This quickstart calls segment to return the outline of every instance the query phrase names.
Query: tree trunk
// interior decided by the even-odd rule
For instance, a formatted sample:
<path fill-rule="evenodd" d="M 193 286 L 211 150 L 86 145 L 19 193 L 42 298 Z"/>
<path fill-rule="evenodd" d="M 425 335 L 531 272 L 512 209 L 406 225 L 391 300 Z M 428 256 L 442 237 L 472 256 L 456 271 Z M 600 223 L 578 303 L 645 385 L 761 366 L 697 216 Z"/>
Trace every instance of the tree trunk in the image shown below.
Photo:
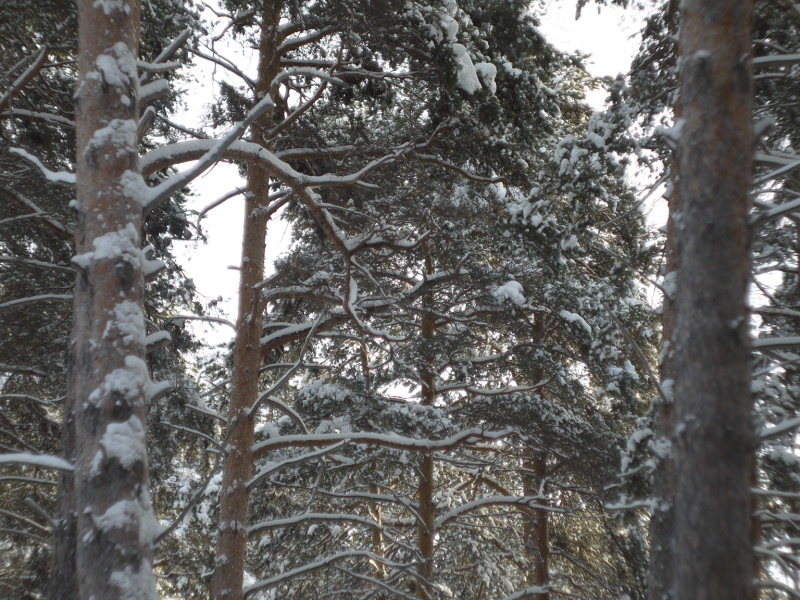
<path fill-rule="evenodd" d="M 674 413 L 673 391 L 674 386 L 675 280 L 677 273 L 675 242 L 675 218 L 678 213 L 677 164 L 672 164 L 671 187 L 668 198 L 669 208 L 665 254 L 665 292 L 661 313 L 662 333 L 661 355 L 659 367 L 661 384 L 667 398 L 657 396 L 653 402 L 654 417 L 655 467 L 653 475 L 653 506 L 650 524 L 650 549 L 648 583 L 648 600 L 670 600 L 673 576 L 672 536 L 674 521 L 675 468 L 673 451 Z M 675 119 L 680 118 L 680 108 L 676 106 Z"/>
<path fill-rule="evenodd" d="M 418 571 L 419 577 L 416 584 L 416 594 L 418 599 L 425 600 L 431 598 L 426 581 L 432 581 L 433 571 L 435 528 L 435 507 L 433 497 L 435 487 L 433 451 L 424 452 L 419 467 L 418 497 L 420 522 L 418 524 L 418 547 L 421 562 Z M 424 358 L 430 366 L 422 374 L 421 402 L 425 405 L 432 405 L 435 400 L 435 375 L 432 370 L 435 359 L 433 351 L 428 347 L 423 350 L 429 354 Z M 434 316 L 429 312 L 424 312 L 421 321 L 421 336 L 425 344 L 432 343 L 435 330 Z M 425 269 L 428 274 L 433 272 L 430 251 L 426 243 L 425 250 Z M 430 296 L 424 298 L 424 308 L 431 308 L 433 301 Z"/>
<path fill-rule="evenodd" d="M 750 0 L 684 0 L 680 38 L 680 93 L 682 117 L 676 129 L 679 137 L 679 213 L 676 218 L 678 270 L 676 300 L 675 358 L 676 482 L 674 540 L 674 598 L 743 600 L 752 598 L 752 551 L 750 525 L 750 471 L 755 442 L 752 417 L 749 317 L 745 296 L 750 272 L 748 214 L 753 165 L 751 28 L 752 4 Z"/>
<path fill-rule="evenodd" d="M 256 285 L 264 279 L 265 240 L 268 217 L 265 212 L 268 201 L 270 183 L 268 173 L 252 164 L 248 170 L 238 308 L 230 399 L 227 428 L 229 441 L 224 461 L 220 497 L 220 513 L 216 546 L 216 556 L 214 576 L 214 599 L 219 600 L 241 600 L 243 596 L 243 581 L 247 540 L 246 534 L 249 506 L 249 494 L 246 484 L 251 474 L 253 460 L 250 451 L 254 435 L 254 420 L 247 414 L 258 398 L 259 369 L 261 364 L 262 309 Z M 281 0 L 264 0 L 262 8 L 262 26 L 259 50 L 258 82 L 255 89 L 259 99 L 269 92 L 271 82 L 278 73 L 279 65 L 275 52 Z M 252 128 L 251 140 L 258 143 L 262 140 L 262 134 L 273 126 L 272 114 L 266 114 Z"/>
<path fill-rule="evenodd" d="M 523 541 L 528 560 L 533 566 L 533 571 L 528 580 L 528 585 L 540 587 L 546 589 L 549 584 L 549 512 L 542 508 L 530 508 L 525 511 L 526 515 L 523 526 Z M 542 452 L 532 451 L 530 459 L 526 460 L 523 492 L 527 496 L 535 496 L 545 487 L 541 485 L 547 475 L 546 464 L 546 453 Z M 549 600 L 549 592 L 544 591 L 530 596 L 534 600 Z M 537 504 L 546 506 L 546 500 L 537 500 Z"/>
<path fill-rule="evenodd" d="M 76 546 L 76 520 L 74 492 L 74 473 L 63 471 L 59 476 L 56 510 L 56 523 L 53 529 L 51 551 L 51 568 L 49 576 L 48 600 L 61 600 L 65 597 L 77 598 L 77 575 L 75 550 Z M 74 396 L 69 392 L 62 421 L 62 454 L 65 459 L 74 461 L 75 435 L 74 417 L 72 409 Z M 70 356 L 69 365 L 74 362 Z M 70 352 L 75 351 L 73 345 Z"/>
<path fill-rule="evenodd" d="M 138 119 L 138 85 L 136 59 L 138 45 L 139 1 L 98 2 L 83 0 L 79 1 L 79 82 L 76 100 L 78 230 L 75 262 L 78 268 L 74 294 L 74 310 L 68 402 L 75 420 L 74 495 L 77 521 L 75 553 L 78 590 L 58 589 L 62 597 L 89 599 L 156 599 L 156 590 L 152 567 L 152 542 L 157 526 L 150 507 L 145 430 L 145 423 L 151 387 L 145 360 L 145 331 L 143 309 L 143 259 L 140 238 L 144 184 L 139 173 L 136 130 Z"/>

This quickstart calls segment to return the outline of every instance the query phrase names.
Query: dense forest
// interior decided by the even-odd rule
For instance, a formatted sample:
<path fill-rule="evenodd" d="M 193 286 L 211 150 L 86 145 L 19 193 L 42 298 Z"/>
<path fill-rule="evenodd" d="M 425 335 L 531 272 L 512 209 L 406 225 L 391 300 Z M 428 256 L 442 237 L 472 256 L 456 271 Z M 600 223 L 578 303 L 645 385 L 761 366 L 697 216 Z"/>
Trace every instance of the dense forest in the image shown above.
<path fill-rule="evenodd" d="M 577 14 L 613 3 L 637 14 L 643 25 L 640 50 L 626 76 L 594 78 L 581 56 L 557 50 L 539 27 L 547 0 L 151 0 L 1 0 L 0 25 L 0 598 L 108 600 L 202 599 L 495 600 L 787 600 L 800 597 L 800 9 L 792 0 L 575 0 Z M 205 243 L 204 227 L 218 206 L 239 195 L 244 203 L 238 291 L 235 323 L 196 291 L 175 242 Z M 189 209 L 194 181 L 222 161 L 236 165 L 245 182 L 199 211 Z M 292 232 L 276 262 L 268 265 L 267 229 L 280 226 Z M 183 107 L 198 85 L 215 100 L 188 123 Z M 643 207 L 655 199 L 669 210 L 666 225 L 649 223 Z M 229 343 L 210 343 L 196 322 L 231 331 Z M 590 109 L 585 97 L 595 89 L 607 93 L 603 110 Z M 213 79 L 193 80 L 197 65 L 214 65 Z M 248 66 L 227 53 L 233 47 L 254 57 Z"/>

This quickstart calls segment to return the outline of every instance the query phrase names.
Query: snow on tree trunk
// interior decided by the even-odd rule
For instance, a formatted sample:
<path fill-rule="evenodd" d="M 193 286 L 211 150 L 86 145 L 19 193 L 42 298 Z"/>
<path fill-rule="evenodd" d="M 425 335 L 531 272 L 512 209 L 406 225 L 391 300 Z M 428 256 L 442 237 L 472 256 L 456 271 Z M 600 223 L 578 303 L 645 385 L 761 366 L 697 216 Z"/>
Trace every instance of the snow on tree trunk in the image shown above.
<path fill-rule="evenodd" d="M 675 362 L 675 462 L 674 599 L 751 599 L 753 571 L 750 519 L 750 476 L 755 444 L 751 413 L 751 366 L 748 310 L 745 297 L 750 270 L 748 212 L 753 166 L 751 25 L 752 3 L 748 0 L 686 0 L 683 5 L 680 45 L 680 81 L 681 117 L 677 124 L 680 212 L 676 216 L 678 269 L 676 299 Z"/>
<path fill-rule="evenodd" d="M 156 590 L 152 567 L 152 542 L 157 526 L 150 507 L 145 427 L 148 402 L 154 390 L 145 364 L 145 331 L 143 310 L 144 262 L 140 240 L 144 183 L 140 175 L 137 147 L 138 89 L 136 62 L 140 5 L 137 0 L 79 1 L 79 83 L 76 99 L 78 229 L 74 262 L 78 268 L 74 294 L 74 313 L 68 402 L 75 420 L 74 493 L 77 522 L 75 551 L 78 593 L 60 589 L 61 597 L 137 599 L 156 599 Z"/>
<path fill-rule="evenodd" d="M 262 307 L 257 286 L 263 280 L 264 272 L 266 230 L 268 218 L 264 210 L 268 202 L 270 180 L 267 172 L 252 164 L 248 170 L 239 294 L 239 310 L 237 318 L 230 402 L 227 427 L 229 443 L 223 466 L 223 473 L 220 491 L 220 514 L 217 537 L 213 597 L 217 600 L 241 600 L 243 593 L 249 502 L 249 494 L 246 483 L 250 476 L 254 459 L 250 450 L 254 435 L 254 419 L 248 414 L 258 397 L 259 368 L 261 364 Z M 269 93 L 270 84 L 278 72 L 279 66 L 275 42 L 281 2 L 274 0 L 264 0 L 262 8 L 262 25 L 259 52 L 258 80 L 256 92 L 260 99 Z M 256 141 L 262 139 L 262 134 L 272 126 L 272 113 L 268 112 L 253 125 L 251 140 Z"/>

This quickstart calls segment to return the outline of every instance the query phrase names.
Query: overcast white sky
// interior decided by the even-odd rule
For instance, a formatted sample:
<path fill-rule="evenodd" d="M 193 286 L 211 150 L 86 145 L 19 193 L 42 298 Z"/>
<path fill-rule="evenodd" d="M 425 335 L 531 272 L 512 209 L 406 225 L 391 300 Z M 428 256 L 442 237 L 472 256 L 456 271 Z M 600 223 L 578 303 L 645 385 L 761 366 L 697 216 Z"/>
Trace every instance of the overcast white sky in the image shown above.
<path fill-rule="evenodd" d="M 575 0 L 546 0 L 547 8 L 540 28 L 552 44 L 565 51 L 578 51 L 591 55 L 587 65 L 594 76 L 613 76 L 626 72 L 638 47 L 638 40 L 634 38 L 641 21 L 641 12 L 633 10 L 625 11 L 616 7 L 603 7 L 600 11 L 592 3 L 586 6 L 579 20 L 575 21 Z M 208 244 L 176 242 L 177 253 L 201 295 L 208 300 L 223 297 L 220 306 L 224 316 L 233 321 L 236 317 L 236 294 L 239 272 L 228 267 L 237 267 L 240 261 L 243 200 L 238 196 L 210 212 L 203 221 L 203 227 L 208 239 Z M 220 164 L 198 179 L 193 186 L 195 194 L 188 207 L 198 211 L 242 183 L 235 167 Z M 179 121 L 191 125 L 191 115 L 200 115 L 212 100 L 215 89 L 211 82 L 215 72 L 207 66 L 195 76 L 199 83 L 189 95 L 187 112 Z M 285 224 L 279 221 L 271 221 L 267 241 L 267 271 L 271 270 L 271 263 L 288 243 L 290 234 Z M 232 338 L 233 331 L 223 326 L 198 325 L 195 331 L 215 344 Z M 254 56 L 240 56 L 236 65 L 251 74 L 255 69 Z M 597 107 L 602 104 L 605 93 L 599 90 L 589 101 Z M 206 10 L 205 16 L 210 19 L 211 13 Z"/>

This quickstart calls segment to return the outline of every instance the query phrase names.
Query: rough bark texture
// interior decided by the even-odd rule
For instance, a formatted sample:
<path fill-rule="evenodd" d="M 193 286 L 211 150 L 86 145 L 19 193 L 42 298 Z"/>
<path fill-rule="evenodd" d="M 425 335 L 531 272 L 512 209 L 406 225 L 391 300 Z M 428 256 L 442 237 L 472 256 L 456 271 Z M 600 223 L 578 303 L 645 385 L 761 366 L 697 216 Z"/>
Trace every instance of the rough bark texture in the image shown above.
<path fill-rule="evenodd" d="M 73 595 L 72 590 L 53 590 L 64 598 L 99 599 L 155 599 L 156 591 L 152 568 L 152 539 L 157 527 L 150 507 L 145 432 L 145 419 L 151 388 L 145 361 L 143 301 L 143 257 L 140 247 L 143 182 L 139 174 L 136 129 L 138 118 L 138 84 L 135 61 L 138 44 L 139 2 L 135 0 L 108 2 L 79 1 L 79 84 L 76 100 L 78 230 L 75 262 L 78 267 L 74 296 L 74 315 L 68 402 L 75 419 L 74 495 L 77 524 L 75 549 L 78 593 Z"/>
<path fill-rule="evenodd" d="M 751 419 L 749 318 L 745 298 L 750 267 L 747 216 L 753 169 L 751 25 L 752 4 L 750 0 L 684 0 L 680 40 L 680 92 L 682 117 L 679 123 L 679 213 L 676 217 L 678 269 L 676 300 L 675 361 L 676 478 L 673 597 L 677 599 L 709 600 L 714 599 L 743 600 L 752 596 L 752 552 L 750 526 L 750 472 L 755 440 Z"/>
<path fill-rule="evenodd" d="M 247 414 L 258 398 L 259 368 L 261 364 L 262 307 L 256 287 L 264 278 L 265 240 L 268 217 L 265 210 L 269 194 L 269 177 L 266 171 L 251 165 L 248 171 L 239 293 L 239 310 L 237 318 L 228 424 L 228 453 L 224 459 L 220 498 L 220 517 L 218 527 L 214 581 L 214 599 L 219 600 L 241 600 L 243 596 L 243 581 L 247 540 L 246 532 L 249 506 L 249 494 L 246 483 L 252 472 L 253 457 L 250 451 L 254 435 L 254 420 Z M 269 93 L 270 84 L 278 72 L 279 63 L 275 52 L 281 1 L 275 0 L 264 0 L 262 8 L 262 28 L 259 51 L 258 81 L 255 91 L 260 98 Z M 262 134 L 272 126 L 272 114 L 267 114 L 253 126 L 251 140 L 258 143 L 262 138 Z"/>

